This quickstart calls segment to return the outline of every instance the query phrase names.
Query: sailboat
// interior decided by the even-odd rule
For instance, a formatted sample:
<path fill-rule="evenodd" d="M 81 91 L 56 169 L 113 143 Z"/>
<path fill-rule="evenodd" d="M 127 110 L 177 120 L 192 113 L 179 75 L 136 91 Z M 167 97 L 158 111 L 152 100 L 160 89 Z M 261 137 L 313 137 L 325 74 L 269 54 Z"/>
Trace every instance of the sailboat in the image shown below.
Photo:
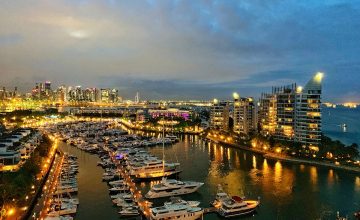
<path fill-rule="evenodd" d="M 133 164 L 130 168 L 130 175 L 134 176 L 137 179 L 160 179 L 164 177 L 168 177 L 173 176 L 181 172 L 180 168 L 179 170 L 180 163 L 166 163 L 165 160 L 165 155 L 164 148 L 165 148 L 164 137 L 163 139 L 162 148 L 162 160 L 156 159 L 158 158 L 151 158 L 145 159 L 145 160 L 138 163 Z M 165 132 L 164 123 L 163 125 L 163 138 L 164 136 L 165 138 Z"/>

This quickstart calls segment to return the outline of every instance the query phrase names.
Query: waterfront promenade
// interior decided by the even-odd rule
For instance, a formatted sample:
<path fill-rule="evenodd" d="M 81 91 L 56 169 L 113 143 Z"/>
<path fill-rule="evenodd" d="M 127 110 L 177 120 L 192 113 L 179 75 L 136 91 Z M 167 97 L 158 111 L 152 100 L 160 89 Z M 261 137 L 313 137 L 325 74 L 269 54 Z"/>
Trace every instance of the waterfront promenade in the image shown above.
<path fill-rule="evenodd" d="M 327 167 L 332 169 L 336 169 L 360 173 L 360 165 L 359 167 L 355 167 L 343 165 L 339 165 L 328 162 L 297 158 L 286 155 L 279 153 L 274 153 L 259 149 L 241 145 L 236 143 L 227 141 L 227 142 L 224 141 L 220 139 L 213 137 L 206 136 L 205 138 L 210 141 L 224 145 L 224 146 L 236 148 L 248 151 L 262 155 L 264 158 L 268 159 L 281 161 L 291 163 L 298 163 L 302 164 L 320 166 Z"/>

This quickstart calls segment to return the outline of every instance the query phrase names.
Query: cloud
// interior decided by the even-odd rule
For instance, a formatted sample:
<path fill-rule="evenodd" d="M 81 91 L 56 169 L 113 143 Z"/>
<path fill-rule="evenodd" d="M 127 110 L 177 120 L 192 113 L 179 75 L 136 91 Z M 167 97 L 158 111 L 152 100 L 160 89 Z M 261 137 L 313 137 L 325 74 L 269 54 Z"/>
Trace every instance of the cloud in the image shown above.
<path fill-rule="evenodd" d="M 15 78 L 32 82 L 37 78 L 44 78 L 55 82 L 110 86 L 118 79 L 129 80 L 128 84 L 132 84 L 132 79 L 153 85 L 164 86 L 162 82 L 173 83 L 178 87 L 183 86 L 188 89 L 181 91 L 184 96 L 213 96 L 206 93 L 237 89 L 242 94 L 256 95 L 273 84 L 294 82 L 305 83 L 314 72 L 321 70 L 326 73 L 326 97 L 335 100 L 345 99 L 347 94 L 358 87 L 360 67 L 358 53 L 360 46 L 360 2 L 347 0 L 341 1 L 332 0 L 326 1 L 267 0 L 221 1 L 204 0 L 198 1 L 173 0 L 165 1 L 108 1 L 84 0 L 80 1 L 60 0 L 55 1 L 35 0 L 0 1 L 0 76 L 5 84 L 11 85 Z M 164 96 L 175 97 L 180 90 L 167 91 Z M 344 86 L 337 86 L 340 81 Z M 210 90 L 206 88 L 223 88 Z M 337 81 L 340 74 L 342 79 Z"/>

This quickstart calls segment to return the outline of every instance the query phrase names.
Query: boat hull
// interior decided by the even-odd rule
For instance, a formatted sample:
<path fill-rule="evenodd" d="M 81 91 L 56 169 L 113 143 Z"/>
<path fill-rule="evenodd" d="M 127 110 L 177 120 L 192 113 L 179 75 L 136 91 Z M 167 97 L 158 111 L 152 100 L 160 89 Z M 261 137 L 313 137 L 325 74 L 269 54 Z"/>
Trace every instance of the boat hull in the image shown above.
<path fill-rule="evenodd" d="M 200 185 L 192 189 L 184 189 L 182 188 L 178 190 L 176 190 L 172 192 L 163 192 L 150 194 L 146 194 L 145 197 L 149 199 L 163 198 L 166 197 L 178 196 L 188 194 L 190 194 L 195 192 L 202 186 Z"/>

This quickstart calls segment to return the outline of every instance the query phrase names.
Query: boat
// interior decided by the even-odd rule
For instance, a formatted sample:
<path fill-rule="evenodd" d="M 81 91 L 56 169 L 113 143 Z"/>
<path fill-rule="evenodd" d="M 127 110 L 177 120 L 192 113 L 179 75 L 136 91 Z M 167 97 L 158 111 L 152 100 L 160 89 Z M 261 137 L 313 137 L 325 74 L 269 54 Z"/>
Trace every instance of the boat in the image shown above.
<path fill-rule="evenodd" d="M 219 189 L 216 198 L 212 204 L 217 210 L 218 214 L 223 217 L 232 217 L 250 214 L 251 213 L 253 213 L 260 204 L 260 200 L 247 200 L 238 196 L 235 196 L 231 197 L 226 193 L 222 190 L 221 186 L 219 186 Z"/>
<path fill-rule="evenodd" d="M 164 151 L 165 147 L 164 137 L 162 140 L 162 151 L 163 153 L 162 160 L 156 159 L 146 159 L 140 163 L 136 163 L 132 165 L 128 166 L 130 173 L 131 176 L 135 176 L 136 179 L 155 179 L 165 177 L 169 177 L 177 174 L 181 172 L 182 171 L 178 168 L 180 167 L 180 163 L 166 163 L 165 160 L 165 155 Z M 163 124 L 163 138 L 165 135 L 165 129 Z"/>
<path fill-rule="evenodd" d="M 177 136 L 168 134 L 168 135 L 165 136 L 165 138 L 167 138 L 171 140 L 173 142 L 178 142 L 179 140 L 179 138 Z"/>
<path fill-rule="evenodd" d="M 193 207 L 188 205 L 182 204 L 165 204 L 164 206 L 152 208 L 150 210 L 150 218 L 151 220 L 172 219 L 193 220 L 198 219 L 202 219 L 204 211 L 202 208 L 198 207 Z"/>
<path fill-rule="evenodd" d="M 74 186 L 66 185 L 61 185 L 60 187 L 59 185 L 54 193 L 55 195 L 62 194 L 72 193 L 76 193 L 78 192 L 78 188 Z"/>
<path fill-rule="evenodd" d="M 118 197 L 112 200 L 113 204 L 116 204 L 124 202 L 131 203 L 133 202 L 133 200 L 132 196 L 127 195 L 123 195 L 125 196 Z"/>
<path fill-rule="evenodd" d="M 146 198 L 151 199 L 165 197 L 175 196 L 193 193 L 194 192 L 198 190 L 205 183 L 190 181 L 180 181 L 173 179 L 169 179 L 163 178 L 161 182 L 161 183 L 154 185 L 145 196 Z"/>
<path fill-rule="evenodd" d="M 138 216 L 140 214 L 138 208 L 133 206 L 134 207 L 128 207 L 124 208 L 120 211 L 118 213 L 123 217 L 129 217 Z"/>
<path fill-rule="evenodd" d="M 125 186 L 121 186 L 123 187 L 113 187 L 109 189 L 109 193 L 111 194 L 118 193 L 122 191 L 128 191 L 129 189 L 129 187 Z"/>
<path fill-rule="evenodd" d="M 193 207 L 197 207 L 201 204 L 200 203 L 199 201 L 187 201 L 183 200 L 179 197 L 171 197 L 169 202 L 165 202 L 164 205 L 179 204 L 189 205 L 189 206 Z"/>
<path fill-rule="evenodd" d="M 105 175 L 103 175 L 102 180 L 105 181 L 110 181 L 114 179 L 115 177 L 115 175 L 107 174 Z"/>
<path fill-rule="evenodd" d="M 47 216 L 43 219 L 46 220 L 72 220 L 75 219 L 71 216 Z"/>
<path fill-rule="evenodd" d="M 110 199 L 115 199 L 119 198 L 123 199 L 127 198 L 125 199 L 130 198 L 132 198 L 132 194 L 128 193 L 119 193 L 117 194 L 109 196 L 112 198 Z"/>
<path fill-rule="evenodd" d="M 134 178 L 143 179 L 150 179 L 166 177 L 171 176 L 177 174 L 181 172 L 179 169 L 180 164 L 178 163 L 165 163 L 164 161 L 157 159 L 154 159 L 150 160 L 146 160 L 142 162 L 137 163 L 130 167 L 130 175 L 136 177 Z"/>
<path fill-rule="evenodd" d="M 50 209 L 50 211 L 47 216 L 54 217 L 65 215 L 72 215 L 76 214 L 77 209 L 77 205 L 70 203 L 61 202 L 60 204 L 53 204 Z"/>
<path fill-rule="evenodd" d="M 117 186 L 126 184 L 124 180 L 116 180 L 114 181 L 110 181 L 108 184 L 111 186 Z"/>
<path fill-rule="evenodd" d="M 77 198 L 69 198 L 63 197 L 61 198 L 54 198 L 54 201 L 55 203 L 60 202 L 70 203 L 75 205 L 79 205 L 79 199 Z"/>

